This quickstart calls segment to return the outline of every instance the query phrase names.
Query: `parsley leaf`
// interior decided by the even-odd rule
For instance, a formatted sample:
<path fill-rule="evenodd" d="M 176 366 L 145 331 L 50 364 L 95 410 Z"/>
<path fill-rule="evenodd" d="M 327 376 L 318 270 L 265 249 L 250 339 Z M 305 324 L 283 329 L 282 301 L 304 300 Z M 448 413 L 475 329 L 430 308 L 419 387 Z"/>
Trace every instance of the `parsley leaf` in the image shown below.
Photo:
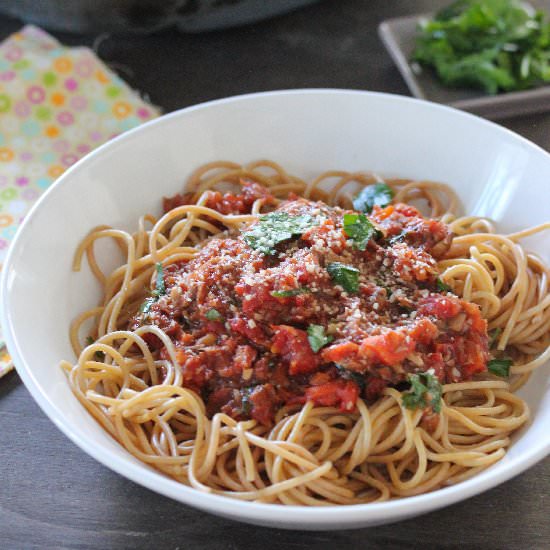
<path fill-rule="evenodd" d="M 313 351 L 316 353 L 323 347 L 333 341 L 333 336 L 325 334 L 325 328 L 321 325 L 312 324 L 307 327 L 308 340 Z"/>
<path fill-rule="evenodd" d="M 355 267 L 337 262 L 327 264 L 327 270 L 333 281 L 342 286 L 346 292 L 353 293 L 357 293 L 359 289 L 359 270 Z"/>
<path fill-rule="evenodd" d="M 259 218 L 258 222 L 253 225 L 251 229 L 244 232 L 244 240 L 250 247 L 261 252 L 266 255 L 274 255 L 276 252 L 275 245 L 300 235 L 310 228 L 319 224 L 320 219 L 307 215 L 291 216 L 285 212 L 272 212 Z"/>
<path fill-rule="evenodd" d="M 429 371 L 423 373 L 413 374 L 408 377 L 411 387 L 408 391 L 403 393 L 402 398 L 403 405 L 409 409 L 427 408 L 429 405 L 435 413 L 439 413 L 441 409 L 442 387 L 437 378 Z"/>
<path fill-rule="evenodd" d="M 372 239 L 376 239 L 380 237 L 381 233 L 367 217 L 363 214 L 346 213 L 343 217 L 343 226 L 345 234 L 349 237 L 353 239 L 353 244 L 355 248 L 364 251 L 368 243 Z"/>
<path fill-rule="evenodd" d="M 286 290 L 275 290 L 270 292 L 271 296 L 278 298 L 284 298 L 296 296 L 302 294 L 309 293 L 310 291 L 309 289 L 304 287 L 294 289 Z"/>
<path fill-rule="evenodd" d="M 445 283 L 438 277 L 437 276 L 436 283 L 437 289 L 441 292 L 449 292 L 451 291 L 451 287 Z"/>
<path fill-rule="evenodd" d="M 510 368 L 513 363 L 512 359 L 493 359 L 488 362 L 487 367 L 490 372 L 498 376 L 505 377 L 509 377 L 510 372 Z"/>
<path fill-rule="evenodd" d="M 353 206 L 356 211 L 370 213 L 375 205 L 384 207 L 391 203 L 394 196 L 394 192 L 385 182 L 381 182 L 364 187 L 353 201 Z"/>
<path fill-rule="evenodd" d="M 219 311 L 214 308 L 213 308 L 206 312 L 205 316 L 208 320 L 213 321 L 219 321 L 223 320 L 223 317 Z"/>
<path fill-rule="evenodd" d="M 366 383 L 364 376 L 357 372 L 347 369 L 340 365 L 337 364 L 335 365 L 338 370 L 341 377 L 345 379 L 350 380 L 354 382 L 359 386 L 360 392 L 363 392 Z"/>

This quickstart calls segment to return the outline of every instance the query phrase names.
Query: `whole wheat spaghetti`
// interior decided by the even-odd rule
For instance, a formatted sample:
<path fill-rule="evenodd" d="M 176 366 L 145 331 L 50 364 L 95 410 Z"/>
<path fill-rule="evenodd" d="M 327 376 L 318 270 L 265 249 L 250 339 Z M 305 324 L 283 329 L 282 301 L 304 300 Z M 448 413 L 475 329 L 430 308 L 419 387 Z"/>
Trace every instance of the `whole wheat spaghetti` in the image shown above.
<path fill-rule="evenodd" d="M 245 165 L 222 161 L 202 166 L 187 181 L 185 194 L 166 201 L 164 216 L 143 215 L 134 234 L 105 226 L 94 228 L 75 252 L 74 270 L 79 271 L 84 257 L 104 291 L 100 305 L 81 314 L 71 326 L 70 337 L 78 362 L 62 362 L 75 395 L 97 421 L 134 456 L 179 481 L 196 489 L 249 501 L 313 506 L 366 503 L 419 494 L 462 481 L 502 459 L 510 442 L 510 435 L 529 420 L 528 406 L 513 391 L 550 358 L 549 267 L 519 244 L 523 237 L 550 227 L 550 223 L 511 235 L 498 234 L 490 220 L 457 216 L 459 202 L 450 187 L 436 182 L 386 179 L 367 173 L 327 172 L 308 182 L 289 174 L 276 162 L 260 161 Z M 104 274 L 95 250 L 103 239 L 115 241 L 123 259 L 119 267 Z M 354 211 L 353 199 L 365 188 L 378 189 L 364 217 Z M 427 209 L 425 219 L 409 203 Z"/>

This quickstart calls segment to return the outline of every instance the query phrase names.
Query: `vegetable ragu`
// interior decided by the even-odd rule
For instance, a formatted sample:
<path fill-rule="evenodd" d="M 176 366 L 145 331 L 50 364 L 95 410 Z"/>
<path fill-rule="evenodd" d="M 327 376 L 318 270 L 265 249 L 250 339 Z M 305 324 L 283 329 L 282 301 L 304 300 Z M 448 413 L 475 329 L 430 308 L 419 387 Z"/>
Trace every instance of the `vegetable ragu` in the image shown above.
<path fill-rule="evenodd" d="M 391 203 L 394 193 L 389 185 L 379 182 L 362 189 L 354 203 L 361 211 L 347 210 L 294 196 L 276 206 L 267 189 L 255 188 L 255 192 L 275 208 L 250 225 L 209 240 L 191 260 L 162 267 L 158 263 L 155 287 L 144 308 L 130 323 L 131 328 L 151 323 L 160 327 L 172 340 L 184 385 L 201 395 L 210 414 L 221 411 L 237 419 L 251 418 L 270 426 L 279 407 L 310 401 L 319 406 L 333 406 L 345 411 L 354 411 L 359 397 L 372 402 L 389 386 L 410 385 L 402 400 L 404 408 L 419 408 L 435 415 L 440 409 L 441 383 L 464 381 L 485 370 L 489 356 L 486 325 L 477 308 L 457 298 L 439 278 L 435 263 L 451 244 L 452 236 L 445 223 L 423 218 L 413 206 Z M 231 215 L 231 205 L 239 205 L 235 213 L 243 214 L 244 199 L 224 195 L 223 212 Z M 148 342 L 164 360 L 170 358 L 161 340 L 149 335 Z"/>
<path fill-rule="evenodd" d="M 530 88 L 550 81 L 550 23 L 547 13 L 531 10 L 520 0 L 458 0 L 437 13 L 434 18 L 421 23 L 412 60 L 432 69 L 443 84 L 452 87 L 478 88 L 489 94 Z"/>

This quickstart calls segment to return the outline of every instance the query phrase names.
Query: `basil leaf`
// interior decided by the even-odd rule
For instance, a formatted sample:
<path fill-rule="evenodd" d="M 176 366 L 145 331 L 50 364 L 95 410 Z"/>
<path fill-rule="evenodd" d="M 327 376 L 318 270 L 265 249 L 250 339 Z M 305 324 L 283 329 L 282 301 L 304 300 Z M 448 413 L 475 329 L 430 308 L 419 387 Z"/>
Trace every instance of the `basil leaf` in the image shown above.
<path fill-rule="evenodd" d="M 450 286 L 445 283 L 438 277 L 436 280 L 436 284 L 437 288 L 440 292 L 449 292 L 452 290 Z"/>
<path fill-rule="evenodd" d="M 248 246 L 266 255 L 272 255 L 276 253 L 276 245 L 297 236 L 299 236 L 310 228 L 319 224 L 321 219 L 307 215 L 291 216 L 285 212 L 272 212 L 259 218 L 258 222 L 254 224 L 250 230 L 244 232 L 244 239 Z"/>
<path fill-rule="evenodd" d="M 327 264 L 327 270 L 333 281 L 342 286 L 346 292 L 353 293 L 357 293 L 359 288 L 359 270 L 355 267 L 337 262 Z"/>
<path fill-rule="evenodd" d="M 360 392 L 363 392 L 366 384 L 364 376 L 357 372 L 347 369 L 340 365 L 337 364 L 335 365 L 338 370 L 341 377 L 345 379 L 350 380 L 354 382 L 359 386 Z"/>
<path fill-rule="evenodd" d="M 447 87 L 479 88 L 490 94 L 506 91 L 527 89 L 550 81 L 549 61 L 550 57 L 550 22 L 545 12 L 526 9 L 525 3 L 517 0 L 458 0 L 437 13 L 435 17 L 422 23 L 411 59 L 433 69 L 441 82 Z"/>
<path fill-rule="evenodd" d="M 164 279 L 164 272 L 162 264 L 159 262 L 155 264 L 155 268 L 157 272 L 156 282 L 155 289 L 152 293 L 154 296 L 159 297 L 166 294 L 166 289 Z"/>
<path fill-rule="evenodd" d="M 353 246 L 362 251 L 366 250 L 366 246 L 371 239 L 378 239 L 382 234 L 364 214 L 345 213 L 343 217 L 343 226 L 345 234 L 349 237 L 353 239 Z"/>
<path fill-rule="evenodd" d="M 405 407 L 409 409 L 423 409 L 430 406 L 435 413 L 439 413 L 441 409 L 442 387 L 437 378 L 429 371 L 427 372 L 409 375 L 408 379 L 411 385 L 411 389 L 402 394 L 402 402 Z"/>
<path fill-rule="evenodd" d="M 219 311 L 214 308 L 213 308 L 206 312 L 205 316 L 208 320 L 213 321 L 219 321 L 223 320 L 223 317 Z"/>
<path fill-rule="evenodd" d="M 487 367 L 490 372 L 498 376 L 503 377 L 509 377 L 510 372 L 510 368 L 513 363 L 512 359 L 493 359 L 488 362 Z"/>
<path fill-rule="evenodd" d="M 308 288 L 302 287 L 294 289 L 286 290 L 275 290 L 270 292 L 271 296 L 278 298 L 284 298 L 291 297 L 311 292 Z"/>
<path fill-rule="evenodd" d="M 334 340 L 333 336 L 325 334 L 325 328 L 321 325 L 317 325 L 313 324 L 308 326 L 307 331 L 308 336 L 308 340 L 313 351 L 316 353 L 323 347 Z"/>
<path fill-rule="evenodd" d="M 375 184 L 364 187 L 359 194 L 353 201 L 353 206 L 356 211 L 370 213 L 375 205 L 384 207 L 391 203 L 394 196 L 394 192 L 385 182 L 380 182 Z"/>

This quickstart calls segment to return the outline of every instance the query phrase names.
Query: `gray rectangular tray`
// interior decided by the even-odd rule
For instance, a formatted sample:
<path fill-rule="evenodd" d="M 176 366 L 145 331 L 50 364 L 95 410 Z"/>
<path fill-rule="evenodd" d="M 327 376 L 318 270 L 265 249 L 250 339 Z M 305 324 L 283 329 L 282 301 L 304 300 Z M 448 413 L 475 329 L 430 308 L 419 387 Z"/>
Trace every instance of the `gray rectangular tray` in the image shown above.
<path fill-rule="evenodd" d="M 539 113 L 550 110 L 550 86 L 543 86 L 526 91 L 502 93 L 494 96 L 487 95 L 480 91 L 472 90 L 453 89 L 442 86 L 431 71 L 424 69 L 420 70 L 409 62 L 414 49 L 415 38 L 419 21 L 423 18 L 430 18 L 430 13 L 390 19 L 382 22 L 379 27 L 379 35 L 413 95 L 419 98 L 445 104 L 471 112 L 490 119 L 496 119 L 528 114 Z"/>

